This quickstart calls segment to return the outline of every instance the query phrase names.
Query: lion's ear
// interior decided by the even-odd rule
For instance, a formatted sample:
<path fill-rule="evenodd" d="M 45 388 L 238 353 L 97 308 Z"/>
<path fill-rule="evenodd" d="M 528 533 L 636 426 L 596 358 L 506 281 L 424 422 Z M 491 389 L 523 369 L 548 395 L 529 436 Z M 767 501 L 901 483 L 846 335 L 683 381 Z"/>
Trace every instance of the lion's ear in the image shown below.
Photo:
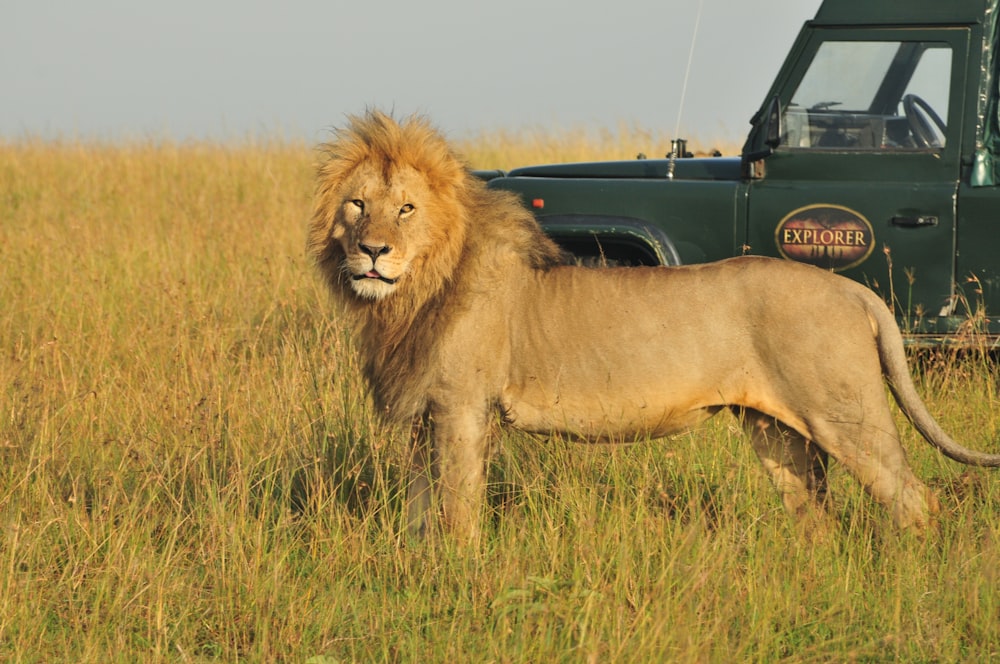
<path fill-rule="evenodd" d="M 329 236 L 331 240 L 337 241 L 339 246 L 339 242 L 346 234 L 346 229 L 342 224 L 333 223 L 330 230 Z"/>
<path fill-rule="evenodd" d="M 335 221 L 335 211 L 330 210 L 322 201 L 317 201 L 309 227 L 307 239 L 307 252 L 310 257 L 319 264 L 337 257 L 343 258 L 343 251 L 340 241 L 346 233 L 346 229 Z"/>

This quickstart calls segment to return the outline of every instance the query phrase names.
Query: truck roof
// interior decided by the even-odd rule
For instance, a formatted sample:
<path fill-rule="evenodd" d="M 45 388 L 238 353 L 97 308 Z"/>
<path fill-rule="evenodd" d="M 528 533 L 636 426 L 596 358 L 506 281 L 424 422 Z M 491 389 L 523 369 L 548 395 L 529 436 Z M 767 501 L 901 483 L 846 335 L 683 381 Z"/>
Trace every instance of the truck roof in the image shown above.
<path fill-rule="evenodd" d="M 907 0 L 903 2 L 896 0 L 825 0 L 818 10 L 813 23 L 820 25 L 852 25 L 959 24 L 983 22 L 987 15 L 996 12 L 998 0 Z"/>

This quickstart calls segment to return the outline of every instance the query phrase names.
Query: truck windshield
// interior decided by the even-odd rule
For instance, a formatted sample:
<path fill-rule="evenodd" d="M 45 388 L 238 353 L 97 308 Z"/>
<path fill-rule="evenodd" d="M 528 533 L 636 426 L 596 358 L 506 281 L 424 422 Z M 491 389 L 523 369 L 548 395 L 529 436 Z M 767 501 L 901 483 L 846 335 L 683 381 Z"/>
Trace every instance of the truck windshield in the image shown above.
<path fill-rule="evenodd" d="M 849 150 L 918 150 L 943 148 L 946 141 L 952 53 L 948 44 L 936 42 L 846 41 L 826 41 L 821 44 L 799 83 L 784 115 L 782 144 L 791 148 Z"/>

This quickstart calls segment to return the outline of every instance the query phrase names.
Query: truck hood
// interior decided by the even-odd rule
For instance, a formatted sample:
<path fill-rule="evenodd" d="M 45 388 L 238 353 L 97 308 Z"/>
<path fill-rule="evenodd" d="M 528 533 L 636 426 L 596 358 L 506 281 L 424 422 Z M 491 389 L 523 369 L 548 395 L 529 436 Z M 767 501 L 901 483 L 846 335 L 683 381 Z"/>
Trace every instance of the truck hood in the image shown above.
<path fill-rule="evenodd" d="M 666 179 L 670 163 L 668 159 L 638 159 L 625 161 L 558 164 L 522 167 L 511 170 L 507 177 L 570 178 L 633 179 Z M 711 157 L 707 158 L 688 158 L 676 159 L 674 163 L 674 179 L 683 180 L 739 180 L 741 175 L 741 159 L 737 157 Z"/>

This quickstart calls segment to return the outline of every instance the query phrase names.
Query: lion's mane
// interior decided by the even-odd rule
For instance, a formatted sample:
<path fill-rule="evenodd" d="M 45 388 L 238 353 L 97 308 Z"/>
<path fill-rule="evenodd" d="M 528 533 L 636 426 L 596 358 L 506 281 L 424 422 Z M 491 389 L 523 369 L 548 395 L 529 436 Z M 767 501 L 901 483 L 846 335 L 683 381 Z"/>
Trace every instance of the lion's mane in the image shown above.
<path fill-rule="evenodd" d="M 484 271 L 505 269 L 504 261 L 518 261 L 529 267 L 545 269 L 560 262 L 560 250 L 541 230 L 531 214 L 514 194 L 487 189 L 483 181 L 476 176 L 423 116 L 411 116 L 399 122 L 380 111 L 370 110 L 360 116 L 348 116 L 347 126 L 335 130 L 333 141 L 321 144 L 314 204 L 307 249 L 351 325 L 364 363 L 365 373 L 380 409 L 390 419 L 404 422 L 424 409 L 426 373 L 434 368 L 423 361 L 433 356 L 437 332 L 445 325 L 464 289 L 473 287 Z M 350 276 L 343 267 L 345 252 L 333 235 L 347 179 L 364 164 L 387 180 L 405 166 L 422 175 L 434 198 L 429 207 L 434 211 L 435 250 L 420 258 L 419 266 L 393 296 L 375 301 L 360 299 L 350 286 Z"/>

